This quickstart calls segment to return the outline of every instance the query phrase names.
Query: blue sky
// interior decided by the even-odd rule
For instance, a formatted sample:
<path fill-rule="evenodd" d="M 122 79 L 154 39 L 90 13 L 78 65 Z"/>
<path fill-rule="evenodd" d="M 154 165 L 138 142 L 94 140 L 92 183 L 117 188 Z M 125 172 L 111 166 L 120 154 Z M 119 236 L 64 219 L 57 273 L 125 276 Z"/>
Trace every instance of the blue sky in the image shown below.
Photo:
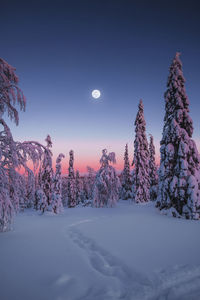
<path fill-rule="evenodd" d="M 74 149 L 76 163 L 75 167 L 84 171 L 87 164 L 98 168 L 98 162 L 103 148 L 116 152 L 118 164 L 117 169 L 122 167 L 125 142 L 129 143 L 130 160 L 132 160 L 134 135 L 134 122 L 140 97 L 143 99 L 145 117 L 147 124 L 147 132 L 154 135 L 157 151 L 159 156 L 159 143 L 162 133 L 164 113 L 164 100 L 163 95 L 166 89 L 166 84 L 170 63 L 176 51 L 180 51 L 184 75 L 186 79 L 186 89 L 190 102 L 190 110 L 194 125 L 194 137 L 200 151 L 199 132 L 199 117 L 200 107 L 199 94 L 200 62 L 199 58 L 200 48 L 199 30 L 200 26 L 200 6 L 199 1 L 145 1 L 109 0 L 59 1 L 11 1 L 2 3 L 0 23 L 1 29 L 1 57 L 16 68 L 16 72 L 20 80 L 20 85 L 27 99 L 27 108 L 25 113 L 20 113 L 20 123 L 18 127 L 10 123 L 15 140 L 36 140 L 43 142 L 47 134 L 51 134 L 53 145 L 54 161 L 58 153 L 63 152 L 66 156 L 64 163 L 66 170 L 68 162 L 68 153 L 70 149 Z M 92 99 L 91 95 L 92 89 L 99 89 L 102 95 L 99 101 Z"/>

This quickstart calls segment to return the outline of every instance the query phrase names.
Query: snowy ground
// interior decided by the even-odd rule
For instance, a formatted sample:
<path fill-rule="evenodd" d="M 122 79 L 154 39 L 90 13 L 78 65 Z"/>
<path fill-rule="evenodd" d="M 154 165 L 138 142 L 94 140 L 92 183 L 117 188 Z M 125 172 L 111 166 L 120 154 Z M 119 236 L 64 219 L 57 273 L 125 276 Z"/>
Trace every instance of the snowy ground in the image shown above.
<path fill-rule="evenodd" d="M 14 231 L 0 234 L 0 300 L 84 300 L 150 299 L 179 299 L 183 300 L 200 299 L 200 222 L 172 218 L 160 215 L 151 204 L 139 206 L 131 205 L 127 202 L 123 201 L 115 208 L 108 209 L 82 208 L 66 209 L 62 215 L 56 216 L 49 215 L 41 216 L 32 211 L 28 211 L 15 217 Z"/>

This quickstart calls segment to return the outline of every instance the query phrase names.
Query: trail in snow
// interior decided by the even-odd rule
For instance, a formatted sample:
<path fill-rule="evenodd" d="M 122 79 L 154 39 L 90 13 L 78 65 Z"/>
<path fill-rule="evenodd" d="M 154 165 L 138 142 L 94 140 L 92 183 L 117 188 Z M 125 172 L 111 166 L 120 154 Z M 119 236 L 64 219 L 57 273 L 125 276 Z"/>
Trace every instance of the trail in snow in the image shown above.
<path fill-rule="evenodd" d="M 164 271 L 154 272 L 154 276 L 152 276 L 151 280 L 145 276 L 133 271 L 120 260 L 97 244 L 94 240 L 82 234 L 79 230 L 74 227 L 78 224 L 72 224 L 69 230 L 69 235 L 73 242 L 84 251 L 85 251 L 92 270 L 99 273 L 103 277 L 103 281 L 96 282 L 95 286 L 90 286 L 85 294 L 76 300 L 91 300 L 95 299 L 100 300 L 115 300 L 119 299 L 130 300 L 177 300 L 193 300 L 200 299 L 200 267 L 177 266 Z M 85 220 L 87 223 L 89 220 Z"/>
<path fill-rule="evenodd" d="M 90 300 L 96 299 L 98 300 L 121 299 L 125 299 L 129 300 L 134 299 L 147 299 L 151 289 L 151 285 L 149 280 L 145 277 L 131 270 L 121 261 L 117 258 L 113 256 L 107 251 L 101 247 L 93 240 L 89 238 L 84 236 L 81 232 L 74 228 L 71 228 L 69 231 L 70 236 L 74 243 L 76 244 L 87 253 L 87 257 L 88 257 L 92 270 L 99 273 L 103 278 L 103 284 L 100 282 L 94 286 L 89 288 L 85 295 L 80 298 L 83 300 L 85 299 Z"/>

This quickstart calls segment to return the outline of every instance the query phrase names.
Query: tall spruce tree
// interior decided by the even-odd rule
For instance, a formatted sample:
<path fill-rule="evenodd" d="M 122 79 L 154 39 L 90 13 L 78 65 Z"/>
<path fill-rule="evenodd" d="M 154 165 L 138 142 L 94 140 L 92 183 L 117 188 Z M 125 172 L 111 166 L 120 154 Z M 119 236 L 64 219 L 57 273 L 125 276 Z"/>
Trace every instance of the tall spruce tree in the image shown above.
<path fill-rule="evenodd" d="M 171 214 L 174 216 L 181 215 L 187 218 L 194 219 L 198 219 L 199 217 L 200 200 L 199 181 L 199 164 L 200 160 L 196 145 L 192 139 L 193 129 L 193 124 L 189 114 L 189 102 L 185 90 L 185 81 L 182 70 L 182 64 L 179 57 L 181 53 L 176 53 L 175 57 L 172 62 L 167 83 L 167 89 L 164 95 L 165 99 L 165 112 L 163 133 L 160 145 L 161 161 L 159 173 L 159 192 L 157 205 L 162 209 L 170 209 Z"/>
<path fill-rule="evenodd" d="M 124 168 L 121 175 L 121 183 L 122 187 L 121 192 L 121 197 L 124 201 L 125 200 L 132 198 L 132 189 L 131 184 L 132 186 L 130 171 L 130 167 L 128 153 L 128 145 L 127 143 L 125 147 L 124 158 Z"/>
<path fill-rule="evenodd" d="M 68 207 L 75 207 L 76 205 L 76 184 L 74 168 L 73 166 L 74 162 L 74 153 L 72 149 L 69 153 L 70 157 L 69 161 L 69 165 L 68 172 L 69 170 L 68 181 Z"/>
<path fill-rule="evenodd" d="M 144 108 L 142 100 L 140 100 L 138 108 L 139 108 L 138 112 L 136 116 L 135 125 L 135 129 L 134 152 L 134 156 L 133 163 L 134 167 L 133 176 L 133 198 L 136 203 L 148 202 L 150 199 L 150 193 L 149 188 L 150 190 L 149 167 L 149 156 L 148 143 L 146 135 L 146 123 L 144 117 Z"/>
<path fill-rule="evenodd" d="M 149 152 L 149 168 L 150 186 L 150 199 L 153 201 L 155 201 L 157 197 L 158 182 L 158 178 L 157 169 L 155 161 L 155 148 L 153 140 L 153 136 L 151 135 L 150 134 Z"/>

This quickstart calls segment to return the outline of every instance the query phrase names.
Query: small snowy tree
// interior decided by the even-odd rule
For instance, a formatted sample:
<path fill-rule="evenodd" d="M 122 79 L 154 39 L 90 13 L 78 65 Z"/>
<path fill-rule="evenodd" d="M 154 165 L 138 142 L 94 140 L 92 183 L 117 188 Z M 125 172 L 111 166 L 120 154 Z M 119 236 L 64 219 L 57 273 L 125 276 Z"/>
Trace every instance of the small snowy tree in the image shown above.
<path fill-rule="evenodd" d="M 135 125 L 135 129 L 134 152 L 134 156 L 133 163 L 134 167 L 133 176 L 133 197 L 135 202 L 137 203 L 148 202 L 150 199 L 150 195 L 149 188 L 150 190 L 149 169 L 149 156 L 148 143 L 146 135 L 146 123 L 144 117 L 144 109 L 142 100 L 140 100 L 138 108 L 139 108 L 138 112 L 136 116 Z"/>
<path fill-rule="evenodd" d="M 39 193 L 41 196 L 42 192 L 45 194 L 45 198 L 43 195 L 41 198 L 40 206 L 40 210 L 43 212 L 47 210 L 52 210 L 52 182 L 53 178 L 52 159 L 52 152 L 50 151 L 50 147 L 52 147 L 51 137 L 48 134 L 45 140 L 47 142 L 47 146 L 46 146 L 44 151 L 42 163 L 40 167 L 39 176 L 38 181 L 39 179 L 39 185 L 41 190 Z"/>
<path fill-rule="evenodd" d="M 73 165 L 74 163 L 74 153 L 72 149 L 69 153 L 70 157 L 69 161 L 69 165 L 68 186 L 68 207 L 75 207 L 76 205 L 76 185 L 74 169 Z"/>
<path fill-rule="evenodd" d="M 34 206 L 35 202 L 35 178 L 34 174 L 32 170 L 27 170 L 26 173 L 26 207 L 29 208 Z"/>
<path fill-rule="evenodd" d="M 96 173 L 95 173 L 94 169 L 89 166 L 87 166 L 88 176 L 87 181 L 88 179 L 88 199 L 92 199 L 93 195 L 94 184 L 95 180 Z"/>
<path fill-rule="evenodd" d="M 62 202 L 64 207 L 67 207 L 68 205 L 68 176 L 62 176 L 61 180 L 62 190 L 61 188 L 62 192 Z"/>
<path fill-rule="evenodd" d="M 52 203 L 52 208 L 54 213 L 58 213 L 61 212 L 63 207 L 62 202 L 62 189 L 61 172 L 61 159 L 65 157 L 64 154 L 60 153 L 56 160 L 56 170 L 53 182 L 53 186 Z"/>
<path fill-rule="evenodd" d="M 75 178 L 76 182 L 76 202 L 77 206 L 81 201 L 82 203 L 83 188 L 83 184 L 82 177 L 81 179 L 78 169 L 76 172 L 76 180 Z"/>
<path fill-rule="evenodd" d="M 158 178 L 157 169 L 155 161 L 155 148 L 153 140 L 153 136 L 151 135 L 150 134 L 149 152 L 149 169 L 150 187 L 150 198 L 152 201 L 156 200 L 157 196 L 158 182 Z"/>
<path fill-rule="evenodd" d="M 12 204 L 11 201 L 9 193 L 9 184 L 7 175 L 5 171 L 1 166 L 0 169 L 0 232 L 6 231 L 10 230 L 14 214 L 14 209 Z"/>
<path fill-rule="evenodd" d="M 82 202 L 86 201 L 84 200 L 89 200 L 90 198 L 90 189 L 88 181 L 88 177 L 86 174 L 83 178 L 83 189 Z"/>
<path fill-rule="evenodd" d="M 132 185 L 130 171 L 130 167 L 128 153 L 128 145 L 127 143 L 125 147 L 124 160 L 124 168 L 121 175 L 121 186 L 122 184 L 121 193 L 121 197 L 124 201 L 125 200 L 132 198 L 132 189 L 131 187 Z"/>
<path fill-rule="evenodd" d="M 200 211 L 200 199 L 199 182 L 200 184 L 199 168 L 200 158 L 194 141 L 192 140 L 193 128 L 192 120 L 189 115 L 189 102 L 185 90 L 185 81 L 182 70 L 182 64 L 179 57 L 181 53 L 176 53 L 175 57 L 172 62 L 167 83 L 167 89 L 165 93 L 165 110 L 164 125 L 162 139 L 160 143 L 161 147 L 160 146 L 161 159 L 159 173 L 159 191 L 157 205 L 162 210 L 170 210 L 173 216 L 181 215 L 191 219 L 198 219 Z"/>
<path fill-rule="evenodd" d="M 47 210 L 47 199 L 45 194 L 42 188 L 38 188 L 35 193 L 35 209 L 38 210 L 38 209 L 42 211 L 43 212 Z"/>
<path fill-rule="evenodd" d="M 94 193 L 93 206 L 98 207 L 112 207 L 115 205 L 119 198 L 119 193 L 120 183 L 119 178 L 116 173 L 116 171 L 113 167 L 109 165 L 109 162 L 116 163 L 115 154 L 114 152 L 107 154 L 107 150 L 105 148 L 102 152 L 102 156 L 100 160 L 101 167 L 99 171 L 97 172 L 94 187 Z"/>

